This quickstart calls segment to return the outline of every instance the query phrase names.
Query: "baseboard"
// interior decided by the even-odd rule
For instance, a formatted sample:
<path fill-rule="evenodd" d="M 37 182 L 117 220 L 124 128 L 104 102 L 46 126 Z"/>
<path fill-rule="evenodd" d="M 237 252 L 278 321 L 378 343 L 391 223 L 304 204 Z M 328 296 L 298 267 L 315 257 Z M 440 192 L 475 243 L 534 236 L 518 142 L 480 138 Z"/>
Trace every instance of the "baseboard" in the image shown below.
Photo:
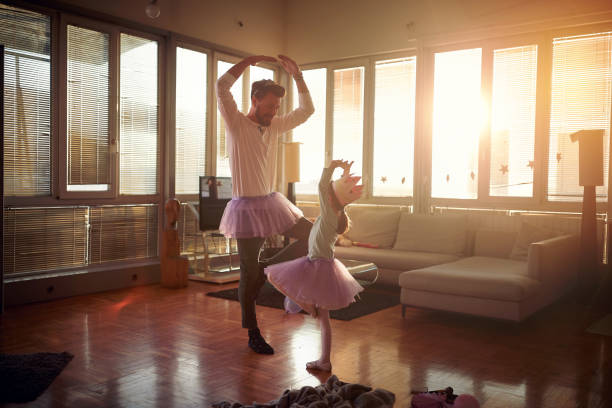
<path fill-rule="evenodd" d="M 94 272 L 77 272 L 47 276 L 43 275 L 7 281 L 4 284 L 4 298 L 6 306 L 14 306 L 69 297 L 125 288 L 160 283 L 160 271 L 159 262 L 147 265 L 131 266 L 105 270 L 98 270 Z"/>

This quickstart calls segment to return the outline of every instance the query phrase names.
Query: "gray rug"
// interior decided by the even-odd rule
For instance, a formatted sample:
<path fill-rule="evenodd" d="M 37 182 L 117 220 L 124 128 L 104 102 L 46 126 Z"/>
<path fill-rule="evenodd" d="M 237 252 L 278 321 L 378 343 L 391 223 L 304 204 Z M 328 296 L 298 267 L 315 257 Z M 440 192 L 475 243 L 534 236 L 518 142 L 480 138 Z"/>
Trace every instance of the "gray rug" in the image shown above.
<path fill-rule="evenodd" d="M 0 402 L 27 402 L 32 401 L 41 395 L 72 359 L 73 355 L 66 352 L 61 353 L 8 354 L 0 354 Z"/>
<path fill-rule="evenodd" d="M 611 313 L 594 323 L 589 326 L 586 331 L 590 333 L 608 336 L 612 336 L 612 313 Z"/>
<path fill-rule="evenodd" d="M 347 307 L 342 309 L 330 311 L 330 318 L 340 320 L 350 320 L 394 306 L 399 305 L 399 291 L 382 290 L 380 286 L 373 285 L 366 287 L 364 291 L 360 293 L 358 299 Z M 262 288 L 256 300 L 257 305 L 283 309 L 284 295 L 278 291 L 270 284 L 267 281 Z M 238 288 L 206 293 L 207 296 L 216 297 L 231 300 L 238 301 Z"/>

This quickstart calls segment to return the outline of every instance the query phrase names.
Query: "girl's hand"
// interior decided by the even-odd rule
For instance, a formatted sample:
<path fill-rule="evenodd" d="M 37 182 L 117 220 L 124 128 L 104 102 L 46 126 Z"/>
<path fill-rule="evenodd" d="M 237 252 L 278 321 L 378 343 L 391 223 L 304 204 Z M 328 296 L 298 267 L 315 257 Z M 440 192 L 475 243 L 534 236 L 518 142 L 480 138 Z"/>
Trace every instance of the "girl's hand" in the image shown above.
<path fill-rule="evenodd" d="M 339 168 L 344 168 L 344 164 L 345 162 L 341 160 L 332 160 L 329 167 L 332 169 Z"/>
<path fill-rule="evenodd" d="M 354 162 L 354 161 L 349 162 L 347 161 L 343 161 L 343 165 L 342 168 L 344 169 L 343 176 L 348 174 L 349 176 L 351 167 Z"/>

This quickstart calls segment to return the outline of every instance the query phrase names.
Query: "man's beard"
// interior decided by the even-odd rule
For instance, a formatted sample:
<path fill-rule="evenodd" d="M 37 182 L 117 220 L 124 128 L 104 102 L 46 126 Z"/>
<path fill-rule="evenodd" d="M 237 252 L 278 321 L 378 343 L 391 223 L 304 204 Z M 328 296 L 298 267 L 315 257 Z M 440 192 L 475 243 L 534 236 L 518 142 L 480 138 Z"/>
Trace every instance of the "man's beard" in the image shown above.
<path fill-rule="evenodd" d="M 258 108 L 256 108 L 255 112 L 255 116 L 260 124 L 264 126 L 269 126 L 273 117 L 266 117 L 261 115 Z"/>

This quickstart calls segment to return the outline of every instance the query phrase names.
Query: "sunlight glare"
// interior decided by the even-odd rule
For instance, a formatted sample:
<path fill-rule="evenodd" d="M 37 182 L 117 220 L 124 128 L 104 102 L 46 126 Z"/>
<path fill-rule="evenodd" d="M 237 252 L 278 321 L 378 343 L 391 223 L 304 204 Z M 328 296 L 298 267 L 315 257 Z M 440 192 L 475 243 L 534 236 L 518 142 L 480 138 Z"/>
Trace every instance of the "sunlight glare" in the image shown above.
<path fill-rule="evenodd" d="M 438 53 L 435 56 L 434 102 L 433 111 L 432 170 L 432 195 L 437 197 L 460 198 L 476 198 L 477 188 L 478 145 L 481 131 L 486 122 L 488 106 L 481 96 L 481 48 Z"/>

